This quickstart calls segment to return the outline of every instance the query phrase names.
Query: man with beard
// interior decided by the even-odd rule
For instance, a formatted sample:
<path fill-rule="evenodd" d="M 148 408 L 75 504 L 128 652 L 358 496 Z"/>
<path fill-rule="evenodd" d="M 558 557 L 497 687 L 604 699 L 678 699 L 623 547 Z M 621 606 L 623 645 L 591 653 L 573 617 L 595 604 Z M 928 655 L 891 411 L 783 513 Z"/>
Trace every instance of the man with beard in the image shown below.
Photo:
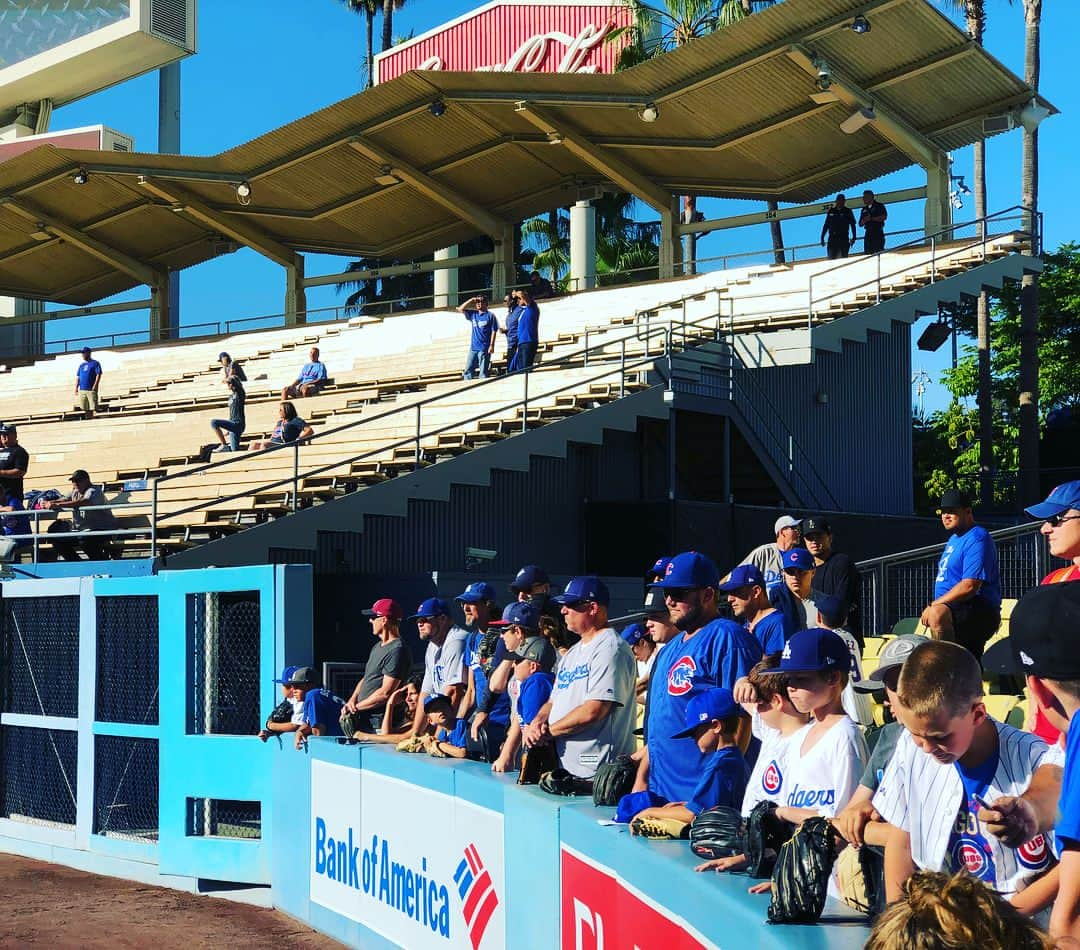
<path fill-rule="evenodd" d="M 752 634 L 732 621 L 719 618 L 719 570 L 709 558 L 697 552 L 685 552 L 674 557 L 667 566 L 664 578 L 652 586 L 663 592 L 671 623 L 681 634 L 663 647 L 654 663 L 646 713 L 646 750 L 639 764 L 637 786 L 645 785 L 650 793 L 667 801 L 687 801 L 692 796 L 705 759 L 695 743 L 679 742 L 670 738 L 685 728 L 686 705 L 695 691 L 718 686 L 729 689 L 761 659 L 762 649 Z M 743 748 L 749 738 L 749 729 L 740 737 Z"/>
<path fill-rule="evenodd" d="M 413 736 L 419 736 L 426 726 L 425 701 L 436 694 L 446 695 L 450 700 L 452 708 L 457 709 L 464 695 L 466 674 L 464 658 L 467 632 L 452 624 L 448 603 L 443 599 L 432 597 L 423 601 L 408 619 L 416 621 L 420 638 L 427 644 L 425 656 L 425 672 L 413 722 Z"/>
<path fill-rule="evenodd" d="M 462 606 L 469 634 L 466 641 L 465 660 L 468 671 L 468 683 L 466 695 L 458 711 L 459 718 L 468 718 L 471 712 L 470 734 L 473 740 L 479 743 L 484 736 L 488 745 L 489 760 L 494 760 L 508 728 L 510 716 L 510 699 L 505 690 L 496 693 L 490 686 L 492 675 L 506 656 L 498 627 L 489 626 L 495 618 L 495 592 L 491 585 L 483 582 L 473 582 L 456 599 Z"/>

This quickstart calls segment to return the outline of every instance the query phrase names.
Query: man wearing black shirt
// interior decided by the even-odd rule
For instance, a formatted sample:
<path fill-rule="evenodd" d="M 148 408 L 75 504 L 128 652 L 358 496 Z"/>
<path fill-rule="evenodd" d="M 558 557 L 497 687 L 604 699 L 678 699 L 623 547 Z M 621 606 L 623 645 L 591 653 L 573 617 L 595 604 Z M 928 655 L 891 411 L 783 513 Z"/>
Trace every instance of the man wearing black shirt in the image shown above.
<path fill-rule="evenodd" d="M 847 555 L 833 551 L 833 532 L 828 522 L 820 518 L 808 518 L 803 521 L 803 538 L 807 548 L 814 557 L 817 567 L 814 577 L 813 586 L 816 591 L 838 597 L 843 603 L 847 611 L 847 621 L 844 627 L 855 637 L 861 648 L 863 644 L 860 613 L 861 578 L 855 565 Z"/>
<path fill-rule="evenodd" d="M 888 215 L 886 207 L 875 199 L 874 191 L 866 190 L 863 194 L 863 207 L 858 224 L 864 228 L 864 252 L 869 255 L 881 252 L 885 246 L 884 226 Z"/>
<path fill-rule="evenodd" d="M 17 426 L 10 425 L 0 425 L 0 483 L 9 497 L 23 499 L 23 481 L 29 462 L 29 454 L 17 441 Z"/>
<path fill-rule="evenodd" d="M 829 259 L 846 258 L 856 239 L 856 222 L 851 209 L 847 207 L 845 195 L 838 194 L 834 206 L 827 211 L 820 238 L 822 246 L 826 246 L 826 236 L 828 236 L 827 253 Z"/>

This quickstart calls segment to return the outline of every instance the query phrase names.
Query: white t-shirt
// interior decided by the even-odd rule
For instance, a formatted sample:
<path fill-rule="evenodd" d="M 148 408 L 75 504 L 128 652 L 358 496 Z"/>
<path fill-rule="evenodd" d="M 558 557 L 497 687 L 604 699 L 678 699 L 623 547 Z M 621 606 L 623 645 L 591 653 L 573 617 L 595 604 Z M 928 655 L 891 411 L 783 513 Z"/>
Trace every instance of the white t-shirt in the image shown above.
<path fill-rule="evenodd" d="M 814 722 L 810 723 L 791 737 L 791 745 L 788 755 L 788 774 L 785 779 L 783 799 L 780 804 L 792 807 L 812 809 L 827 817 L 833 817 L 844 808 L 857 788 L 868 757 L 865 741 L 857 724 L 848 717 L 834 723 L 808 752 L 803 753 L 803 747 Z"/>
<path fill-rule="evenodd" d="M 447 687 L 457 684 L 464 684 L 466 667 L 465 662 L 467 631 L 454 625 L 449 631 L 441 647 L 429 641 L 425 655 L 425 671 L 421 692 L 428 697 L 446 692 Z"/>
<path fill-rule="evenodd" d="M 655 663 L 656 657 L 659 651 L 659 648 L 653 650 L 648 659 L 644 661 L 636 661 L 637 669 L 637 677 L 639 681 L 648 678 Z"/>
<path fill-rule="evenodd" d="M 576 643 L 558 660 L 551 700 L 549 724 L 555 724 L 586 701 L 595 700 L 611 702 L 615 704 L 603 719 L 572 735 L 556 739 L 556 751 L 563 767 L 578 778 L 591 778 L 601 764 L 634 751 L 636 663 L 629 647 L 611 627 L 599 631 L 590 641 Z"/>
<path fill-rule="evenodd" d="M 746 818 L 760 801 L 767 800 L 781 802 L 789 767 L 788 759 L 792 741 L 801 731 L 786 736 L 765 724 L 755 711 L 752 715 L 752 733 L 760 740 L 761 745 L 755 765 L 748 782 L 740 813 Z"/>
<path fill-rule="evenodd" d="M 290 699 L 292 706 L 291 724 L 302 725 L 304 722 L 304 707 L 305 705 L 303 700 Z"/>

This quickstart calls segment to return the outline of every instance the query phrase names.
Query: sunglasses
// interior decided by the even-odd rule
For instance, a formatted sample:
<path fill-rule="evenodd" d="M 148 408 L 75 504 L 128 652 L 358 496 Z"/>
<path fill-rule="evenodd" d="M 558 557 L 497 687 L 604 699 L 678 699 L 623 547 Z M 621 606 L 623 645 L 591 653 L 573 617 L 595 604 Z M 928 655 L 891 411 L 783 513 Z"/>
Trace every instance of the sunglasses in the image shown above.
<path fill-rule="evenodd" d="M 573 611 L 578 612 L 582 612 L 588 610 L 589 606 L 594 601 L 586 600 L 579 601 L 576 601 L 572 603 L 565 603 L 564 606 Z"/>
<path fill-rule="evenodd" d="M 688 588 L 663 588 L 665 599 L 675 602 L 687 602 L 690 594 L 700 590 L 699 588 L 686 587 Z"/>
<path fill-rule="evenodd" d="M 1055 528 L 1068 521 L 1080 519 L 1080 515 L 1064 515 L 1059 513 L 1051 516 L 1045 519 L 1046 523 Z"/>

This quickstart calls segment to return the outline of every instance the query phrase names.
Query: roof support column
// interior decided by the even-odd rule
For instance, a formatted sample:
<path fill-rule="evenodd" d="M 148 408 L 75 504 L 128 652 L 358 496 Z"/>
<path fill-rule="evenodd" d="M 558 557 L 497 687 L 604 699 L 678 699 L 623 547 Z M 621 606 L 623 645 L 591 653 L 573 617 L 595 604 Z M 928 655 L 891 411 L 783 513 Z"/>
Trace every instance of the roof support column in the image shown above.
<path fill-rule="evenodd" d="M 434 305 L 436 309 L 456 307 L 458 303 L 459 291 L 459 272 L 457 268 L 442 268 L 434 272 Z M 457 244 L 447 248 L 436 250 L 434 254 L 434 261 L 443 261 L 454 260 L 459 257 L 459 248 Z"/>
<path fill-rule="evenodd" d="M 159 342 L 171 339 L 179 338 L 179 327 L 174 325 L 175 320 L 178 325 L 179 315 L 174 308 L 174 296 L 172 288 L 178 277 L 171 272 L 166 271 L 161 282 L 157 285 L 151 287 L 151 302 L 149 326 L 150 342 Z"/>
<path fill-rule="evenodd" d="M 670 196 L 668 208 L 660 211 L 661 227 L 659 254 L 659 278 L 664 279 L 674 278 L 681 269 L 682 259 L 682 249 L 679 228 L 680 221 L 679 206 L 679 198 L 675 196 Z"/>
<path fill-rule="evenodd" d="M 513 225 L 505 225 L 500 229 L 500 233 L 493 235 L 494 241 L 494 254 L 495 258 L 492 268 L 492 301 L 501 301 L 505 296 L 508 289 L 513 286 L 516 280 L 514 253 L 515 248 L 514 229 Z"/>
<path fill-rule="evenodd" d="M 952 224 L 952 208 L 950 196 L 951 186 L 950 169 L 947 157 L 944 153 L 939 153 L 938 162 L 932 165 L 928 164 L 923 166 L 927 176 L 927 184 L 924 214 L 924 233 L 927 238 L 938 234 L 940 240 L 951 239 L 952 235 L 939 234 Z"/>
<path fill-rule="evenodd" d="M 570 207 L 570 285 L 569 290 L 573 292 L 592 289 L 596 286 L 596 211 L 590 200 L 580 200 Z"/>
<path fill-rule="evenodd" d="M 304 258 L 297 254 L 295 264 L 285 266 L 286 285 L 285 290 L 285 325 L 290 327 L 306 323 L 306 315 L 307 307 L 304 280 Z"/>

